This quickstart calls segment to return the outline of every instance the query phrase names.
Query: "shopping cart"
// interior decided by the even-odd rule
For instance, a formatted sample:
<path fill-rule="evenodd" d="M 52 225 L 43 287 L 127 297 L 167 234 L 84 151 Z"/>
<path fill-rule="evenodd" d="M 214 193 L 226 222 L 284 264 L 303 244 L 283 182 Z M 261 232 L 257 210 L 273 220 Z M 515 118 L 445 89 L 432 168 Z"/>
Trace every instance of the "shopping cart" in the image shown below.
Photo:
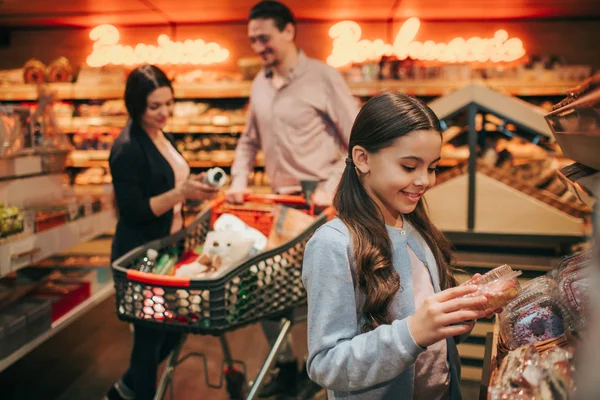
<path fill-rule="evenodd" d="M 158 386 L 155 399 L 162 399 L 171 383 L 175 367 L 191 357 L 198 357 L 203 359 L 207 385 L 212 388 L 222 388 L 224 379 L 231 399 L 243 399 L 247 390 L 246 367 L 242 361 L 234 360 L 224 334 L 264 319 L 280 319 L 282 323 L 279 335 L 259 373 L 248 391 L 247 399 L 255 399 L 285 337 L 295 320 L 294 314 L 303 313 L 305 319 L 306 293 L 301 280 L 302 262 L 305 245 L 317 228 L 326 222 L 332 213 L 330 208 L 320 213 L 312 224 L 300 234 L 281 246 L 254 256 L 216 280 L 198 280 L 182 277 L 160 275 L 138 271 L 148 249 L 152 248 L 161 253 L 177 250 L 182 254 L 202 244 L 215 219 L 225 212 L 235 215 L 251 226 L 263 232 L 268 232 L 274 221 L 274 210 L 276 204 L 297 208 L 315 216 L 314 206 L 308 206 L 304 196 L 253 195 L 247 197 L 244 206 L 227 205 L 222 197 L 213 201 L 196 219 L 189 227 L 171 236 L 148 243 L 131 251 L 113 263 L 112 268 L 116 291 L 117 314 L 119 319 L 159 330 L 181 332 L 185 336 L 169 356 Z M 207 360 L 204 354 L 191 353 L 180 359 L 180 353 L 187 334 L 219 336 L 223 352 L 223 367 L 217 383 L 211 383 L 207 371 Z"/>

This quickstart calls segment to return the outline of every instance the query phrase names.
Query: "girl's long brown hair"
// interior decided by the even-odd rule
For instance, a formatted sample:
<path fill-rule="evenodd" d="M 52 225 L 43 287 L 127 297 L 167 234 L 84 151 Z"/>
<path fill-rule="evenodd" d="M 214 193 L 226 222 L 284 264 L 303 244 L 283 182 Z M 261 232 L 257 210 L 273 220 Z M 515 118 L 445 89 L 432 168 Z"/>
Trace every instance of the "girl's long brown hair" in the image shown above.
<path fill-rule="evenodd" d="M 357 283 L 364 296 L 361 313 L 364 320 L 363 332 L 370 331 L 383 324 L 388 324 L 393 321 L 389 313 L 390 303 L 400 287 L 400 278 L 392 263 L 392 247 L 381 210 L 365 190 L 353 165 L 348 163 L 338 186 L 334 199 L 334 206 L 340 219 L 346 224 L 351 233 L 356 270 Z M 393 144 L 396 139 L 411 132 L 421 130 L 433 130 L 441 133 L 440 123 L 433 111 L 418 99 L 399 93 L 384 93 L 370 99 L 362 108 L 355 121 L 351 133 L 349 145 L 349 159 L 355 146 L 362 146 L 370 153 L 374 153 Z M 452 273 L 454 269 L 450 243 L 445 237 L 432 223 L 427 213 L 423 198 L 414 211 L 404 217 L 421 235 L 431 250 L 438 266 L 442 290 L 455 286 L 456 282 Z"/>

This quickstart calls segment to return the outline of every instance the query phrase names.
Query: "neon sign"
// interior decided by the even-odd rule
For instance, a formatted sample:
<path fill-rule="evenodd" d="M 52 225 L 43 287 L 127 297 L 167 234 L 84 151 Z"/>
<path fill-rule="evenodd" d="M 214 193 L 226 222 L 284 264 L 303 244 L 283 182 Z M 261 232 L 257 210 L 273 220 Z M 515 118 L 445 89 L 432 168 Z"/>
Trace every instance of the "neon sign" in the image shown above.
<path fill-rule="evenodd" d="M 92 52 L 86 59 L 87 64 L 92 67 L 101 67 L 109 64 L 130 66 L 148 63 L 161 65 L 170 64 L 176 65 L 181 64 L 205 65 L 223 62 L 229 57 L 229 51 L 218 44 L 213 42 L 207 43 L 200 39 L 181 42 L 173 42 L 168 35 L 163 34 L 157 37 L 157 45 L 138 44 L 134 47 L 119 44 L 120 35 L 118 29 L 111 25 L 106 24 L 95 27 L 89 34 L 90 39 L 94 42 Z"/>
<path fill-rule="evenodd" d="M 351 63 L 359 63 L 367 61 L 377 61 L 384 55 L 388 56 L 395 55 L 398 59 L 403 60 L 409 57 L 418 60 L 436 61 L 446 63 L 489 62 L 509 62 L 517 60 L 526 54 L 522 41 L 518 38 L 509 38 L 507 31 L 503 30 L 497 30 L 492 38 L 485 39 L 478 37 L 467 38 L 457 37 L 446 43 L 437 43 L 430 40 L 423 42 L 414 40 L 420 28 L 420 20 L 416 18 L 409 18 L 402 26 L 397 34 L 393 44 L 388 44 L 379 38 L 373 41 L 361 39 L 362 31 L 359 25 L 353 21 L 344 21 L 337 23 L 330 28 L 329 35 L 333 40 L 333 49 L 326 62 L 336 68 L 342 67 Z"/>

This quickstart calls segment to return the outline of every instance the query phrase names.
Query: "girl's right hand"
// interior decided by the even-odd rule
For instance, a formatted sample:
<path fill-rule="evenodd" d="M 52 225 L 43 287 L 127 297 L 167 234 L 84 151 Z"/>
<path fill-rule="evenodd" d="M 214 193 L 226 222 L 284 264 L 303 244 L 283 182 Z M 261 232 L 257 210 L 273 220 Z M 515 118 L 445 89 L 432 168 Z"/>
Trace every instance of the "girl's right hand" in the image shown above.
<path fill-rule="evenodd" d="M 485 316 L 485 312 L 474 310 L 475 307 L 485 304 L 488 300 L 483 296 L 461 298 L 466 295 L 477 292 L 477 287 L 473 285 L 467 285 L 448 289 L 426 298 L 421 305 L 412 316 L 408 318 L 408 327 L 416 343 L 422 347 L 427 347 L 445 338 L 462 335 L 469 332 L 472 328 L 472 324 L 463 322 L 476 320 Z"/>
<path fill-rule="evenodd" d="M 204 177 L 205 173 L 198 175 L 191 175 L 184 182 L 180 187 L 180 193 L 184 199 L 193 200 L 209 200 L 215 197 L 219 191 L 219 189 L 207 184 L 203 183 L 202 181 Z"/>

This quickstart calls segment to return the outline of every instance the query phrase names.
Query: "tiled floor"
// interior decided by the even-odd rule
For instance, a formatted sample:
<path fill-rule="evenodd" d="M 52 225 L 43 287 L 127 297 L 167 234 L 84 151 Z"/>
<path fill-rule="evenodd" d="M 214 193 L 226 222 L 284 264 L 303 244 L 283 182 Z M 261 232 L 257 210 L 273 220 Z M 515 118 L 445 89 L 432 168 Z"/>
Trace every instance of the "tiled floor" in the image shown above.
<path fill-rule="evenodd" d="M 114 299 L 112 298 L 99 305 L 69 327 L 0 375 L 0 384 L 3 400 L 23 400 L 27 399 L 90 400 L 101 399 L 107 389 L 126 370 L 131 346 L 131 334 L 126 324 L 117 320 L 114 311 Z M 174 378 L 175 399 L 199 399 L 222 400 L 228 399 L 225 389 L 209 389 L 204 378 L 205 371 L 200 360 L 192 359 L 177 367 Z M 234 356 L 245 361 L 250 376 L 255 378 L 268 351 L 268 345 L 259 326 L 254 325 L 226 334 Z M 186 343 L 183 352 L 191 351 L 204 352 L 208 357 L 209 378 L 213 382 L 218 379 L 222 352 L 218 338 L 205 336 L 191 336 Z M 299 324 L 293 328 L 295 337 L 300 338 L 293 343 L 297 354 L 303 354 L 306 350 L 305 340 L 300 339 L 306 334 L 305 324 Z M 463 390 L 464 400 L 477 400 L 479 389 L 477 384 L 465 384 Z M 318 399 L 326 399 L 323 394 Z"/>

